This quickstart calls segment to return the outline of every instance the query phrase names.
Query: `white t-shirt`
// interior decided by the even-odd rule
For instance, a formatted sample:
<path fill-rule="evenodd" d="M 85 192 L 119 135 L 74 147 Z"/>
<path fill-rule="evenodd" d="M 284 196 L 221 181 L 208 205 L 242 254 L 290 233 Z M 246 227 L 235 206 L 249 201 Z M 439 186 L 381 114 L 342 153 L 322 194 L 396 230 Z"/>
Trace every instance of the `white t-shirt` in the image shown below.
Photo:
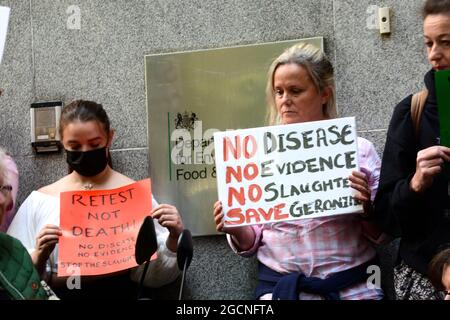
<path fill-rule="evenodd" d="M 20 240 L 30 254 L 35 250 L 36 240 L 37 236 L 46 224 L 50 224 L 60 226 L 60 201 L 59 197 L 55 197 L 38 191 L 33 191 L 22 204 L 14 218 L 7 232 L 11 236 Z M 144 284 L 149 287 L 159 287 L 169 283 L 175 280 L 180 272 L 178 268 L 176 253 L 169 250 L 166 246 L 166 241 L 169 234 L 168 230 L 160 225 L 158 221 L 154 220 L 155 228 L 157 236 L 158 246 L 157 254 L 158 258 L 150 263 L 145 279 Z M 58 253 L 59 247 L 57 243 L 47 262 L 47 271 L 57 272 Z M 139 266 L 131 270 L 131 277 L 133 281 L 138 282 L 143 271 L 143 266 Z M 156 207 L 158 203 L 152 196 L 152 208 Z"/>

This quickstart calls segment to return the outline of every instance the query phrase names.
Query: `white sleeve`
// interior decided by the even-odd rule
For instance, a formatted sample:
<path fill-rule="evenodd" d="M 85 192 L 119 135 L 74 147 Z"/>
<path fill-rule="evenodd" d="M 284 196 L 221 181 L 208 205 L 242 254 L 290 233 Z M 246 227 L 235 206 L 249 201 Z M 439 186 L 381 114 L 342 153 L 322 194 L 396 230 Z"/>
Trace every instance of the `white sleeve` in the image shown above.
<path fill-rule="evenodd" d="M 24 202 L 20 207 L 7 231 L 7 234 L 21 241 L 24 246 L 30 254 L 35 250 L 36 235 L 36 226 L 33 222 L 35 213 L 35 207 L 31 194 Z"/>
<path fill-rule="evenodd" d="M 20 207 L 11 224 L 8 229 L 7 234 L 20 240 L 29 253 L 30 255 L 35 251 L 36 241 L 36 237 L 45 225 L 50 224 L 59 226 L 59 198 L 53 197 L 39 192 L 33 191 L 27 198 Z M 47 271 L 51 270 L 55 273 L 57 269 L 58 243 L 47 261 Z"/>
<path fill-rule="evenodd" d="M 177 263 L 177 253 L 169 250 L 166 245 L 166 241 L 169 234 L 168 230 L 160 225 L 157 220 L 154 220 L 158 246 L 157 253 L 157 259 L 150 262 L 144 281 L 145 286 L 155 288 L 161 287 L 174 281 L 180 274 Z M 141 265 L 131 270 L 131 279 L 136 282 L 139 282 L 145 265 Z M 157 201 L 153 197 L 152 202 L 153 209 L 158 205 Z"/>

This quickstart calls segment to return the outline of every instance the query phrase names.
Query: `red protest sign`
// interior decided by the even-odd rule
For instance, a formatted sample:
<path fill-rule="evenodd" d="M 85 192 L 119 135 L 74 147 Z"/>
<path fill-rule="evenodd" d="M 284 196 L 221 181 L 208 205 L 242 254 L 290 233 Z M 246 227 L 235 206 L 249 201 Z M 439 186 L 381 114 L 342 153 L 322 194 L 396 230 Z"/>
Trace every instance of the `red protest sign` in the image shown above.
<path fill-rule="evenodd" d="M 60 193 L 60 226 L 64 235 L 59 239 L 58 276 L 73 276 L 75 271 L 78 275 L 100 275 L 123 270 L 137 266 L 134 255 L 137 235 L 145 217 L 149 215 L 152 208 L 151 183 L 149 178 L 123 187 L 111 190 L 77 191 Z M 152 259 L 157 258 L 155 253 Z"/>

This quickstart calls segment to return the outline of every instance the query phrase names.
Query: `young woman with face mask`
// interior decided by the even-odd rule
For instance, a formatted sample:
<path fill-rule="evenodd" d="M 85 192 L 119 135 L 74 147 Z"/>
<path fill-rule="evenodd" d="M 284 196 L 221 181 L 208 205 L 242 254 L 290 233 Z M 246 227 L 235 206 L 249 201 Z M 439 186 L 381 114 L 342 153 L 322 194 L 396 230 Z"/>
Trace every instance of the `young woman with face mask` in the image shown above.
<path fill-rule="evenodd" d="M 70 173 L 54 183 L 32 192 L 22 205 L 8 230 L 8 234 L 19 239 L 28 250 L 37 269 L 51 284 L 60 298 L 136 298 L 136 286 L 130 279 L 137 281 L 142 273 L 142 267 L 99 277 L 81 277 L 81 290 L 68 290 L 66 283 L 67 279 L 56 277 L 58 256 L 58 240 L 62 233 L 60 227 L 59 196 L 61 192 L 79 190 L 101 190 L 114 189 L 133 183 L 133 180 L 112 169 L 109 151 L 114 134 L 103 106 L 94 102 L 78 100 L 71 103 L 63 109 L 60 122 L 60 133 Z M 177 240 L 183 229 L 183 225 L 180 215 L 175 207 L 167 204 L 159 204 L 153 199 L 151 216 L 153 216 L 158 240 L 158 259 L 150 264 L 144 284 L 149 287 L 159 287 L 175 280 L 179 273 L 176 260 Z"/>

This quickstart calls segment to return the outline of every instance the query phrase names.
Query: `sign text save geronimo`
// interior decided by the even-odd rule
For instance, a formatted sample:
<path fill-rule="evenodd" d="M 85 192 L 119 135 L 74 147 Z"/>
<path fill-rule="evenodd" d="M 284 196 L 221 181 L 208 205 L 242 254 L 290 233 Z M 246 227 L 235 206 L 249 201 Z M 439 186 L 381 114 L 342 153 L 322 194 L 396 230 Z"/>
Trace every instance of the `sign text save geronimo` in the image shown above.
<path fill-rule="evenodd" d="M 354 117 L 331 120 L 221 132 L 214 134 L 216 167 L 219 199 L 222 203 L 225 216 L 225 226 L 238 226 L 337 215 L 362 211 L 362 206 L 354 197 L 357 191 L 351 188 L 348 178 L 354 170 L 358 171 L 356 126 Z"/>

